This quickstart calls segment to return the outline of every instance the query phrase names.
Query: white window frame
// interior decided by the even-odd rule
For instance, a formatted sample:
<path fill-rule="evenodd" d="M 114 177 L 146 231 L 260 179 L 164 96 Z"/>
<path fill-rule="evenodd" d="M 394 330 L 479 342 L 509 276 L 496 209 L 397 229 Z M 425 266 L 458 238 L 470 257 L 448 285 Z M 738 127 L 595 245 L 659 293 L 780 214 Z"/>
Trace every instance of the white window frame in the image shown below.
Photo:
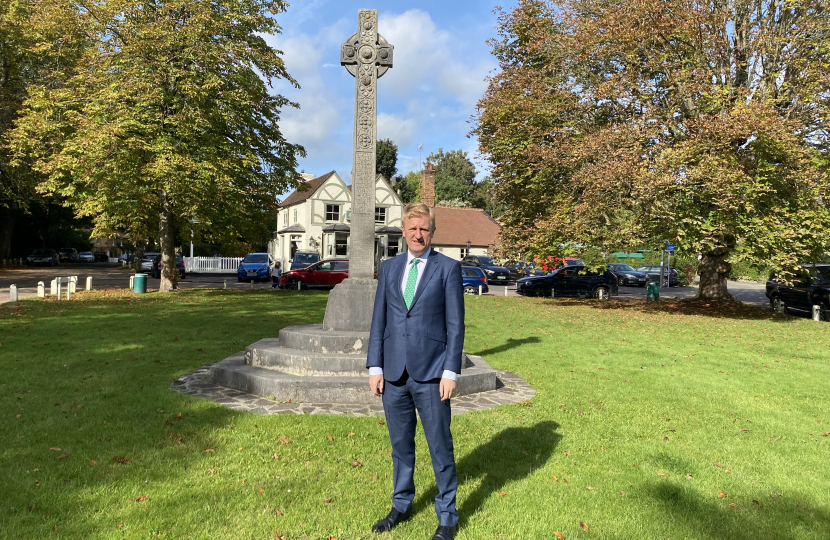
<path fill-rule="evenodd" d="M 325 222 L 340 222 L 341 209 L 341 205 L 335 204 L 325 204 Z M 330 215 L 335 216 L 330 219 Z"/>

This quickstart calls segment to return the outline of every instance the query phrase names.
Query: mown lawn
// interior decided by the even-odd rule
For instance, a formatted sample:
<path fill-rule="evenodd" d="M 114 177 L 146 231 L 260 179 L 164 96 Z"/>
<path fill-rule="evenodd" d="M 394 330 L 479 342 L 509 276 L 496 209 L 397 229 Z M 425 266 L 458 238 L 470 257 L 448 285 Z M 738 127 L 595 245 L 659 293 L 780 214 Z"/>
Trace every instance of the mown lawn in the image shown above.
<path fill-rule="evenodd" d="M 460 539 L 535 538 L 679 539 L 826 539 L 830 530 L 830 402 L 828 398 L 830 325 L 756 310 L 688 302 L 591 302 L 495 297 L 468 297 L 466 350 L 484 356 L 492 366 L 521 374 L 538 391 L 533 401 L 455 417 L 453 427 L 459 474 Z M 97 538 L 326 539 L 426 539 L 437 524 L 432 507 L 435 490 L 425 442 L 420 434 L 414 517 L 387 535 L 372 535 L 370 528 L 390 507 L 391 465 L 386 427 L 375 418 L 239 414 L 214 403 L 169 391 L 170 380 L 206 363 L 217 361 L 288 324 L 322 322 L 327 294 L 314 292 L 193 290 L 164 296 L 157 293 L 136 297 L 122 291 L 80 293 L 70 302 L 31 300 L 0 308 L 0 538 Z"/>

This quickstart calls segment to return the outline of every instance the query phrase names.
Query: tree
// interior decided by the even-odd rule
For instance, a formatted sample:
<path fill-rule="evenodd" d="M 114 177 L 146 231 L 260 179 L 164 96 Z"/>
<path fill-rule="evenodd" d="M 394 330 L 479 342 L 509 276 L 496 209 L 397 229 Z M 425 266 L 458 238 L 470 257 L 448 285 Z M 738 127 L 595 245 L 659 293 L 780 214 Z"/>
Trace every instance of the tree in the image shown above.
<path fill-rule="evenodd" d="M 391 182 L 397 172 L 396 166 L 397 162 L 398 148 L 396 144 L 389 139 L 377 140 L 376 147 L 376 172 L 382 175 L 386 180 Z"/>
<path fill-rule="evenodd" d="M 420 195 L 421 173 L 413 171 L 403 177 L 399 177 L 396 186 L 397 192 L 399 196 L 404 204 L 412 203 L 420 201 Z"/>
<path fill-rule="evenodd" d="M 699 265 L 701 298 L 728 299 L 726 282 L 731 260 L 762 262 L 791 277 L 798 263 L 818 260 L 828 250 L 828 213 L 827 134 L 830 91 L 828 44 L 830 24 L 824 0 L 741 0 L 703 3 L 690 0 L 575 0 L 560 2 L 521 0 L 513 11 L 500 14 L 499 38 L 490 42 L 500 65 L 479 105 L 475 130 L 482 152 L 493 164 L 494 197 L 505 207 L 501 237 L 508 251 L 561 256 L 591 246 L 615 251 L 672 241 L 682 253 L 703 255 Z"/>
<path fill-rule="evenodd" d="M 170 278 L 174 263 L 174 235 L 178 228 L 185 237 L 190 230 L 208 242 L 239 238 L 249 220 L 261 220 L 269 213 L 277 194 L 298 183 L 297 157 L 305 154 L 302 147 L 286 142 L 278 127 L 280 108 L 297 105 L 268 91 L 274 79 L 282 78 L 295 85 L 277 51 L 268 46 L 262 36 L 280 31 L 273 16 L 285 10 L 283 0 L 220 0 L 215 2 L 151 0 L 141 4 L 124 0 L 104 0 L 94 3 L 63 0 L 45 0 L 36 4 L 31 25 L 41 33 L 35 48 L 44 56 L 60 54 L 61 42 L 42 38 L 60 27 L 74 29 L 88 38 L 72 72 L 52 72 L 52 84 L 32 85 L 11 142 L 19 159 L 31 158 L 46 180 L 39 186 L 44 192 L 63 195 L 78 214 L 95 216 L 95 236 L 121 230 L 134 240 L 158 236 L 163 265 L 161 291 L 176 287 Z"/>
<path fill-rule="evenodd" d="M 468 158 L 467 153 L 461 150 L 456 150 L 445 153 L 442 148 L 436 153 L 431 153 L 426 159 L 425 164 L 434 166 L 435 172 L 435 200 L 439 204 L 443 201 L 450 201 L 456 199 L 468 203 L 475 188 L 475 181 L 476 171 L 474 166 Z"/>

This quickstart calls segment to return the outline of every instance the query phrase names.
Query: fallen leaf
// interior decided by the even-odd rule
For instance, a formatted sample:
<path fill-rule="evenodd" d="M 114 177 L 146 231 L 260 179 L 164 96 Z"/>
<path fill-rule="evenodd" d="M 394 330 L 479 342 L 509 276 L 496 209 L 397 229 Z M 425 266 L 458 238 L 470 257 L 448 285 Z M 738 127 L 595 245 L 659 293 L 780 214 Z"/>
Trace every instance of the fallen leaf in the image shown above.
<path fill-rule="evenodd" d="M 666 441 L 669 441 L 669 437 L 665 436 L 663 439 L 664 443 Z"/>
<path fill-rule="evenodd" d="M 61 448 L 55 447 L 51 447 L 50 450 L 55 451 L 61 451 Z"/>
<path fill-rule="evenodd" d="M 37 505 L 38 504 L 34 503 L 28 507 L 28 511 L 30 512 L 37 508 Z"/>
<path fill-rule="evenodd" d="M 207 471 L 207 474 L 210 475 L 214 474 L 218 471 L 215 469 L 211 469 Z"/>
<path fill-rule="evenodd" d="M 587 486 L 587 489 L 590 491 L 595 491 L 595 489 L 593 487 L 589 486 Z"/>
<path fill-rule="evenodd" d="M 71 454 L 69 453 L 65 453 L 67 454 L 63 454 L 57 457 L 58 460 L 63 459 L 70 456 Z"/>
<path fill-rule="evenodd" d="M 380 425 L 385 425 L 385 421 L 381 420 L 379 420 L 378 423 Z"/>
<path fill-rule="evenodd" d="M 561 540 L 565 540 L 564 534 L 557 532 L 552 533 L 558 538 Z"/>
<path fill-rule="evenodd" d="M 620 496 L 625 497 L 625 491 L 620 491 Z"/>
<path fill-rule="evenodd" d="M 242 485 L 245 485 L 246 481 L 246 478 L 243 478 L 242 481 Z"/>
<path fill-rule="evenodd" d="M 289 444 L 291 441 L 288 439 L 284 437 L 280 437 L 279 440 L 281 443 L 285 444 Z"/>
<path fill-rule="evenodd" d="M 240 451 L 244 449 L 246 447 L 242 446 L 237 449 L 240 450 Z"/>
<path fill-rule="evenodd" d="M 264 488 L 261 488 L 259 491 L 260 494 L 264 493 L 265 489 L 264 491 Z"/>
<path fill-rule="evenodd" d="M 328 434 L 327 439 L 331 442 L 333 442 L 333 436 L 329 435 Z"/>
<path fill-rule="evenodd" d="M 328 498 L 323 501 L 327 504 L 331 503 L 332 499 L 333 498 Z"/>
<path fill-rule="evenodd" d="M 568 483 L 567 479 L 563 477 L 562 479 L 564 483 Z"/>
<path fill-rule="evenodd" d="M 210 448 L 203 451 L 206 453 L 215 453 L 215 450 Z"/>
<path fill-rule="evenodd" d="M 328 540 L 338 540 L 338 538 L 334 536 L 330 535 L 328 536 Z"/>
<path fill-rule="evenodd" d="M 721 491 L 718 495 L 719 498 L 726 498 L 727 496 L 727 494 L 725 492 Z"/>
<path fill-rule="evenodd" d="M 731 503 L 730 502 L 729 507 L 736 507 L 739 506 L 735 503 Z"/>
<path fill-rule="evenodd" d="M 377 474 L 373 474 L 372 476 L 372 480 L 378 480 L 378 478 Z"/>
<path fill-rule="evenodd" d="M 752 501 L 755 505 L 759 507 L 759 508 L 763 506 L 762 505 L 758 500 L 754 500 L 754 498 Z"/>
<path fill-rule="evenodd" d="M 552 475 L 553 480 L 556 482 L 558 482 L 558 477 L 556 475 Z"/>
<path fill-rule="evenodd" d="M 355 433 L 350 431 L 349 433 L 348 431 L 348 436 L 351 437 L 355 435 Z"/>
<path fill-rule="evenodd" d="M 563 451 L 564 455 L 569 456 L 571 455 L 571 452 L 569 451 L 564 451 L 564 453 Z"/>
<path fill-rule="evenodd" d="M 687 474 L 686 477 L 686 479 L 690 479 L 689 480 L 693 479 L 693 475 L 691 474 Z"/>
<path fill-rule="evenodd" d="M 781 494 L 775 494 L 770 497 L 772 498 L 777 498 L 781 497 Z"/>
<path fill-rule="evenodd" d="M 826 432 L 822 434 L 824 436 L 826 436 L 824 437 L 830 436 L 830 432 Z"/>
<path fill-rule="evenodd" d="M 81 404 L 77 406 L 77 409 L 80 409 L 84 406 Z"/>
<path fill-rule="evenodd" d="M 279 509 L 275 509 L 276 516 L 277 515 L 282 515 L 282 513 Z"/>
<path fill-rule="evenodd" d="M 504 497 L 506 494 L 506 492 L 504 491 L 502 491 L 498 494 L 502 497 Z"/>
<path fill-rule="evenodd" d="M 142 495 L 134 499 L 132 500 L 138 502 L 148 500 L 148 497 L 143 495 Z"/>
<path fill-rule="evenodd" d="M 356 460 L 351 463 L 351 465 L 354 467 L 360 467 L 362 466 L 362 462 L 358 461 L 360 460 Z"/>
<path fill-rule="evenodd" d="M 96 460 L 92 460 L 90 463 L 91 466 L 93 466 L 97 465 L 97 461 Z"/>
<path fill-rule="evenodd" d="M 665 473 L 663 473 L 657 472 L 659 473 L 655 473 L 659 476 L 665 476 Z"/>
<path fill-rule="evenodd" d="M 57 525 L 54 525 L 54 530 L 57 534 L 58 531 L 58 529 Z"/>
<path fill-rule="evenodd" d="M 589 526 L 584 521 L 580 521 L 580 527 L 587 532 L 589 530 Z"/>
<path fill-rule="evenodd" d="M 113 460 L 123 464 L 127 464 L 131 463 L 131 460 L 129 459 L 123 458 L 119 458 L 117 455 L 113 457 Z"/>
<path fill-rule="evenodd" d="M 272 458 L 276 460 L 276 459 L 280 459 L 279 458 L 278 454 L 274 453 L 272 457 Z"/>
<path fill-rule="evenodd" d="M 123 523 L 121 524 L 120 524 L 115 528 L 122 528 L 126 525 Z"/>

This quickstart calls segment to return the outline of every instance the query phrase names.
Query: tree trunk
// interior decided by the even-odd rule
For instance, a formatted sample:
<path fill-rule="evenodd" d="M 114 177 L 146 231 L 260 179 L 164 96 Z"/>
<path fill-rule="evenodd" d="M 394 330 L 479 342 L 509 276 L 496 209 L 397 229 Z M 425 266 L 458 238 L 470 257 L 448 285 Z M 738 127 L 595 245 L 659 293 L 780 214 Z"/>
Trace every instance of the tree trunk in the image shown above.
<path fill-rule="evenodd" d="M 727 287 L 727 279 L 731 269 L 731 264 L 724 260 L 729 252 L 729 248 L 721 247 L 703 254 L 698 266 L 698 274 L 700 275 L 699 290 L 695 298 L 705 300 L 735 300 L 735 297 L 728 292 Z"/>
<path fill-rule="evenodd" d="M 161 272 L 159 288 L 160 292 L 168 292 L 177 288 L 177 279 L 173 278 L 174 271 L 178 279 L 175 261 L 173 222 L 173 206 L 169 195 L 163 188 L 160 192 L 159 223 L 159 244 L 161 255 Z"/>
<path fill-rule="evenodd" d="M 11 244 L 14 221 L 14 214 L 11 208 L 5 207 L 7 208 L 0 208 L 0 259 L 8 259 L 10 255 Z"/>

